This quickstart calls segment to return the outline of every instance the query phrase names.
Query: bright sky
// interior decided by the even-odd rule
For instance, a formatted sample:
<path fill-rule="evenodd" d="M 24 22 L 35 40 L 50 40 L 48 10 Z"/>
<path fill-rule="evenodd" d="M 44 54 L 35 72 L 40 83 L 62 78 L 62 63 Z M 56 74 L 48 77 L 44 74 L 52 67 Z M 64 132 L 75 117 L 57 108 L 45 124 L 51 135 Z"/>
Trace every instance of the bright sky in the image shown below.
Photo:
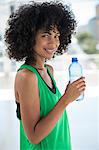
<path fill-rule="evenodd" d="M 67 5 L 67 3 L 71 4 L 71 7 L 75 15 L 78 22 L 78 25 L 84 25 L 88 23 L 89 19 L 90 19 L 96 15 L 96 11 L 95 8 L 98 3 L 99 5 L 99 0 L 82 0 L 84 1 L 78 0 L 63 0 Z"/>

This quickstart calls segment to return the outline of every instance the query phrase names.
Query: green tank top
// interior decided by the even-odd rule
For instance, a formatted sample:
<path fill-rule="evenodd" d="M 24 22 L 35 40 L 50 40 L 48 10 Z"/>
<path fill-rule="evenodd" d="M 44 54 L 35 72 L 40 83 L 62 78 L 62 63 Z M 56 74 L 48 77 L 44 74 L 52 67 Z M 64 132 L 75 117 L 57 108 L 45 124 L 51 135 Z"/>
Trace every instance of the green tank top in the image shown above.
<path fill-rule="evenodd" d="M 38 144 L 34 144 L 29 141 L 24 131 L 22 123 L 22 120 L 20 120 L 20 150 L 71 150 L 71 146 L 70 137 L 69 127 L 67 115 L 66 111 L 65 109 L 60 118 L 50 133 Z M 39 94 L 40 100 L 40 118 L 42 118 L 46 116 L 53 108 L 59 100 L 62 95 L 61 94 L 51 73 L 50 72 L 49 68 L 45 65 L 46 68 L 50 77 L 52 80 L 56 91 L 54 92 L 50 89 L 37 70 L 37 69 L 29 65 L 25 64 L 23 64 L 18 70 L 25 68 L 31 71 L 36 74 L 38 81 Z"/>

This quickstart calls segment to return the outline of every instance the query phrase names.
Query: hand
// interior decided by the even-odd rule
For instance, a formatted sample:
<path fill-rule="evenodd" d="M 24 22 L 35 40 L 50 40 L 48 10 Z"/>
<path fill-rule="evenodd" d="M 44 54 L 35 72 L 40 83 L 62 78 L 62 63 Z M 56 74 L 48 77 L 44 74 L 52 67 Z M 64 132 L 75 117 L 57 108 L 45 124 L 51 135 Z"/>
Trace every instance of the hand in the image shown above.
<path fill-rule="evenodd" d="M 81 93 L 85 91 L 85 86 L 86 88 L 85 82 L 85 78 L 83 77 L 80 78 L 71 83 L 69 81 L 69 83 L 66 88 L 64 95 L 63 95 L 65 99 L 67 104 L 71 103 L 72 102 L 78 98 L 81 94 Z"/>

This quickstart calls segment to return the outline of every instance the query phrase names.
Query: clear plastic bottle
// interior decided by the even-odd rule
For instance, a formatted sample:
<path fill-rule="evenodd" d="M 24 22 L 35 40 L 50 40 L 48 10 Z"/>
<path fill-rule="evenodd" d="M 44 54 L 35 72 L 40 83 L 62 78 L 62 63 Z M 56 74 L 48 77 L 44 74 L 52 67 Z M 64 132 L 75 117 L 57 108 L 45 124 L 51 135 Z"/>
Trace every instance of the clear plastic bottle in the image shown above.
<path fill-rule="evenodd" d="M 82 67 L 78 62 L 78 59 L 75 57 L 73 57 L 72 60 L 72 62 L 69 67 L 69 79 L 70 83 L 71 83 L 76 80 L 82 76 L 83 76 Z M 84 92 L 82 92 L 82 94 L 75 100 L 79 101 L 84 99 Z"/>

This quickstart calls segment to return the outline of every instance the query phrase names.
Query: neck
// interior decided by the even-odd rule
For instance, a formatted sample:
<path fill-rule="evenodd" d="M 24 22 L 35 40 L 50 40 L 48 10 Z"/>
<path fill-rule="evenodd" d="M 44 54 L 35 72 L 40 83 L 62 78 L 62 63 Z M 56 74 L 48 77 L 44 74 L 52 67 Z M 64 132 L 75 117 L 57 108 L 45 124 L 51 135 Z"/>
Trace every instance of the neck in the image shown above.
<path fill-rule="evenodd" d="M 39 70 L 44 70 L 46 68 L 43 66 L 35 65 L 31 65 L 34 67 Z"/>
<path fill-rule="evenodd" d="M 44 66 L 45 62 L 46 61 L 42 62 L 37 62 L 34 64 L 31 65 L 39 70 L 44 70 L 46 68 Z"/>
<path fill-rule="evenodd" d="M 35 60 L 34 62 L 33 60 L 32 64 L 30 61 L 30 64 L 28 59 L 27 63 L 36 68 L 42 70 L 46 67 L 44 67 L 45 62 L 45 58 L 40 58 L 42 57 L 37 56 Z"/>

